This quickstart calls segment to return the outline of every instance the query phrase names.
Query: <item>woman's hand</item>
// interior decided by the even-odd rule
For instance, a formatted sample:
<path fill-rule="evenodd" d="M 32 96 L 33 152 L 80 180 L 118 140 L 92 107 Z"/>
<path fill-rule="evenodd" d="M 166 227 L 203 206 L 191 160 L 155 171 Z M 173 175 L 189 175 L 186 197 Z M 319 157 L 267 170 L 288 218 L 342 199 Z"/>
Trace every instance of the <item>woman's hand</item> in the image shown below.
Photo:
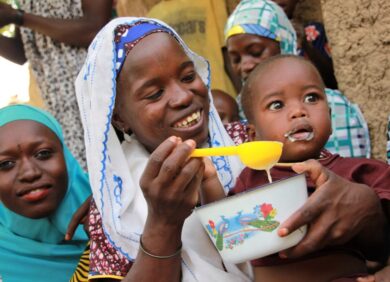
<path fill-rule="evenodd" d="M 221 183 L 220 182 L 216 169 L 214 165 L 210 159 L 204 156 L 203 160 L 205 165 L 204 175 L 203 178 L 200 192 L 201 204 L 205 204 L 213 202 L 226 197 Z"/>
<path fill-rule="evenodd" d="M 308 224 L 308 230 L 306 235 L 299 244 L 292 248 L 281 252 L 280 257 L 298 257 L 312 252 L 321 249 L 326 246 L 342 244 L 349 241 L 353 238 L 358 240 L 363 252 L 375 253 L 376 247 L 380 247 L 384 239 L 384 218 L 379 199 L 373 190 L 367 186 L 351 182 L 339 176 L 322 166 L 318 161 L 313 160 L 309 160 L 302 163 L 298 163 L 291 168 L 298 173 L 306 172 L 316 186 L 316 190 L 308 199 L 304 205 L 284 222 L 278 232 L 282 237 L 287 235 L 304 225 Z"/>
<path fill-rule="evenodd" d="M 140 183 L 143 192 L 148 205 L 148 218 L 153 220 L 154 224 L 173 226 L 182 226 L 185 220 L 190 214 L 198 201 L 199 194 L 198 193 L 203 176 L 204 170 L 204 164 L 201 158 L 189 158 L 190 154 L 197 144 L 192 140 L 187 140 L 183 143 L 180 138 L 172 136 L 161 144 L 151 155 L 149 161 L 141 178 Z"/>
<path fill-rule="evenodd" d="M 89 235 L 88 229 L 89 227 L 89 221 L 88 217 L 91 199 L 92 199 L 92 195 L 85 200 L 85 201 L 77 210 L 72 217 L 72 218 L 68 226 L 65 237 L 65 240 L 71 240 L 78 226 L 78 225 L 83 224 L 85 232 Z"/>

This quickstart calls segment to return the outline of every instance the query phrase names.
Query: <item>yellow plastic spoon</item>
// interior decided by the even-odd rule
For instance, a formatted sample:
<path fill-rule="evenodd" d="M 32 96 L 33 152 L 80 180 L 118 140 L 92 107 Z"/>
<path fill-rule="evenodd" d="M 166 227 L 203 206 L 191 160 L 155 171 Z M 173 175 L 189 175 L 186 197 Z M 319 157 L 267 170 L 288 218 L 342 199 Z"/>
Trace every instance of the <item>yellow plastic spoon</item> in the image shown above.
<path fill-rule="evenodd" d="M 282 152 L 283 145 L 281 142 L 271 141 L 253 141 L 234 146 L 220 147 L 206 148 L 196 149 L 192 152 L 191 157 L 221 156 L 234 155 L 238 155 L 244 165 L 257 170 L 268 170 L 275 165 L 285 165 L 287 164 L 277 163 L 281 156 Z"/>

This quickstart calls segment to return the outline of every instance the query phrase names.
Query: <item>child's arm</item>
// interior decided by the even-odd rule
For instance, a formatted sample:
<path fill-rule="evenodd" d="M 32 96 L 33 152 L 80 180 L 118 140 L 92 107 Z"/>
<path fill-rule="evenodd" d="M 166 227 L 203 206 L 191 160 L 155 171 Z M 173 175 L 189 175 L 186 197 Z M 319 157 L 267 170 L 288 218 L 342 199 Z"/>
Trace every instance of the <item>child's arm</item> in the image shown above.
<path fill-rule="evenodd" d="M 288 250 L 282 252 L 281 256 L 290 257 L 297 257 L 320 249 L 326 246 L 343 244 L 353 239 L 359 246 L 361 250 L 368 258 L 379 255 L 377 253 L 383 252 L 383 247 L 385 244 L 385 235 L 383 231 L 386 223 L 379 199 L 373 190 L 366 185 L 351 182 L 337 175 L 324 167 L 318 161 L 312 160 L 297 164 L 292 167 L 298 173 L 306 172 L 316 187 L 316 191 L 311 195 L 306 203 L 288 219 L 284 222 L 279 230 L 279 235 L 284 237 L 305 224 L 309 224 L 309 229 L 304 239 L 296 246 Z"/>
<path fill-rule="evenodd" d="M 202 205 L 213 202 L 226 197 L 221 183 L 220 182 L 215 168 L 212 162 L 208 157 L 203 158 L 205 166 L 204 174 L 201 187 L 200 193 L 201 203 Z"/>

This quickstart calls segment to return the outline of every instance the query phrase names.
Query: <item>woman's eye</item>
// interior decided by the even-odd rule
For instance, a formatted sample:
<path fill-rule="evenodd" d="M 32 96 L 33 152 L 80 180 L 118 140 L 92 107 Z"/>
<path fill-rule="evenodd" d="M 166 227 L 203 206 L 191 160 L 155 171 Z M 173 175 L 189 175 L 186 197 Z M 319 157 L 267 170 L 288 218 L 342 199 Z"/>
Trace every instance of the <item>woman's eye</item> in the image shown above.
<path fill-rule="evenodd" d="M 232 64 L 236 64 L 240 63 L 240 56 L 235 56 L 231 55 L 230 54 L 229 59 L 231 63 Z"/>
<path fill-rule="evenodd" d="M 37 153 L 35 157 L 40 160 L 45 160 L 51 158 L 51 157 L 53 154 L 54 153 L 50 150 L 44 149 L 46 150 L 42 150 Z"/>
<path fill-rule="evenodd" d="M 257 57 L 255 58 L 261 57 L 261 56 L 263 52 L 262 50 L 260 51 L 254 51 L 250 52 L 250 55 L 253 57 Z"/>
<path fill-rule="evenodd" d="M 162 95 L 163 93 L 163 89 L 161 89 L 156 92 L 146 97 L 146 99 L 151 100 L 155 100 L 159 99 Z"/>
<path fill-rule="evenodd" d="M 312 93 L 313 94 L 309 94 L 305 96 L 304 101 L 306 103 L 314 103 L 318 101 L 319 99 L 318 94 Z"/>
<path fill-rule="evenodd" d="M 273 101 L 275 102 L 271 102 L 268 106 L 268 109 L 273 110 L 277 110 L 282 108 L 283 107 L 283 103 L 280 101 Z"/>
<path fill-rule="evenodd" d="M 4 161 L 0 161 L 0 170 L 8 170 L 12 168 L 13 168 L 15 163 L 13 161 L 5 160 Z"/>
<path fill-rule="evenodd" d="M 184 76 L 182 79 L 182 82 L 189 83 L 194 81 L 196 76 L 196 74 L 197 73 L 193 72 L 189 74 Z"/>

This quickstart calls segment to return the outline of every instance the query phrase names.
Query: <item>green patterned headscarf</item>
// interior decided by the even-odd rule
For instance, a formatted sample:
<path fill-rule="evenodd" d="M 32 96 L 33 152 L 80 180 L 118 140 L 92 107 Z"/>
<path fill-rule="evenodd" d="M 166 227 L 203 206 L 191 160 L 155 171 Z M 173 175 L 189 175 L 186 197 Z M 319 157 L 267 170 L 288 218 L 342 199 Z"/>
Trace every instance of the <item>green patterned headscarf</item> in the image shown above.
<path fill-rule="evenodd" d="M 276 41 L 280 43 L 281 54 L 297 54 L 296 43 L 297 39 L 295 31 L 292 25 L 282 9 L 274 2 L 267 0 L 242 0 L 233 12 L 228 19 L 225 29 L 225 42 L 231 36 L 239 34 L 252 34 L 268 38 Z"/>

